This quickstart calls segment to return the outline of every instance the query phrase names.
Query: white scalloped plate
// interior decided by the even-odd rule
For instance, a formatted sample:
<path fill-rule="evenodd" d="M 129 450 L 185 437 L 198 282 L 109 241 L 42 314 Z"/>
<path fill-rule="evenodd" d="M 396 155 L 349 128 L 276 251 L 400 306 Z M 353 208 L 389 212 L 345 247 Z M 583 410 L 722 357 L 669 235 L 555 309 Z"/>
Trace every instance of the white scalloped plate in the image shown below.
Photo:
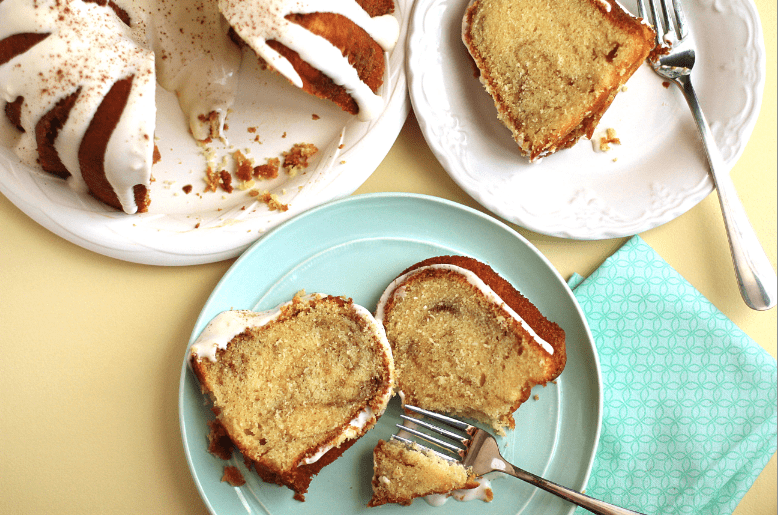
<path fill-rule="evenodd" d="M 461 22 L 468 0 L 418 0 L 411 16 L 407 52 L 407 71 L 412 104 L 427 142 L 453 180 L 487 209 L 507 220 L 534 231 L 553 236 L 578 239 L 603 239 L 633 235 L 671 221 L 697 204 L 714 189 L 690 112 L 679 90 L 674 85 L 668 90 L 645 63 L 628 82 L 627 90 L 619 93 L 597 129 L 614 128 L 622 143 L 608 152 L 595 152 L 591 142 L 585 138 L 573 147 L 530 164 L 521 156 L 507 129 L 498 121 L 492 100 L 475 76 L 472 62 L 461 40 Z M 760 111 L 765 73 L 765 54 L 760 19 L 752 0 L 685 0 L 684 6 L 699 47 L 692 80 L 729 171 L 743 151 Z M 637 12 L 634 0 L 623 3 L 632 13 Z"/>
<path fill-rule="evenodd" d="M 108 208 L 87 194 L 78 193 L 58 178 L 32 169 L 21 163 L 12 150 L 16 133 L 4 116 L 0 116 L 0 192 L 30 217 L 59 236 L 90 250 L 122 260 L 155 265 L 187 265 L 208 263 L 236 257 L 265 232 L 293 216 L 325 202 L 351 194 L 371 175 L 396 140 L 409 111 L 405 72 L 405 43 L 411 0 L 395 0 L 395 12 L 401 21 L 400 40 L 388 58 L 388 79 L 382 88 L 382 95 L 387 99 L 384 114 L 369 122 L 360 122 L 329 103 L 306 94 L 290 85 L 279 75 L 259 69 L 253 55 L 244 56 L 237 99 L 227 122 L 226 136 L 230 146 L 219 143 L 211 145 L 220 157 L 232 155 L 233 149 L 241 149 L 261 164 L 269 157 L 278 157 L 295 143 L 314 143 L 320 150 L 305 173 L 256 183 L 255 187 L 277 194 L 282 202 L 289 205 L 288 212 L 271 211 L 244 191 L 204 193 L 206 161 L 204 154 L 189 134 L 187 124 L 174 95 L 157 87 L 157 143 L 163 159 L 153 167 L 152 203 L 148 213 L 131 216 Z M 182 189 L 191 184 L 193 191 L 187 195 Z"/>

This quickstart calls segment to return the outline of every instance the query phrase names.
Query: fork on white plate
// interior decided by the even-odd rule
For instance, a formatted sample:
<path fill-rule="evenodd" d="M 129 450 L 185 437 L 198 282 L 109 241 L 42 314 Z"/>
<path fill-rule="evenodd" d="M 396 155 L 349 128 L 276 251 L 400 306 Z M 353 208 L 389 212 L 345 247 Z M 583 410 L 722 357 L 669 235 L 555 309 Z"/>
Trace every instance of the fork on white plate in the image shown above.
<path fill-rule="evenodd" d="M 401 430 L 416 436 L 454 454 L 457 458 L 420 445 L 447 460 L 459 461 L 477 476 L 497 471 L 511 475 L 584 508 L 598 515 L 643 515 L 638 512 L 618 507 L 547 480 L 509 463 L 500 454 L 496 439 L 488 432 L 454 418 L 406 404 L 403 408 L 465 433 L 463 435 L 418 418 L 401 415 L 404 420 L 411 422 L 412 426 L 396 424 Z M 417 429 L 413 425 L 425 428 L 447 439 L 443 440 Z M 392 434 L 392 438 L 408 444 L 419 444 L 401 436 Z"/>
<path fill-rule="evenodd" d="M 657 58 L 650 58 L 649 62 L 656 73 L 680 87 L 691 110 L 700 134 L 714 184 L 717 190 L 740 292 L 746 304 L 754 310 L 768 310 L 775 306 L 778 298 L 778 279 L 750 223 L 730 177 L 724 170 L 724 163 L 692 86 L 691 73 L 695 63 L 696 45 L 691 34 L 680 0 L 638 0 L 639 15 L 655 27 L 657 46 L 661 46 L 663 51 Z"/>

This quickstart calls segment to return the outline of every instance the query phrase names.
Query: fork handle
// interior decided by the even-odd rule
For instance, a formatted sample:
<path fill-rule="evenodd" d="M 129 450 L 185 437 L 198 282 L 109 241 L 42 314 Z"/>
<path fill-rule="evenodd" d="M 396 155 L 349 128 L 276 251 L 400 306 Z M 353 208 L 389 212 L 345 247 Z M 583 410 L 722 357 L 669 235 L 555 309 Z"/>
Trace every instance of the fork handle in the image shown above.
<path fill-rule="evenodd" d="M 643 515 L 641 513 L 619 507 L 591 497 L 571 489 L 547 480 L 517 467 L 511 465 L 505 462 L 509 466 L 502 470 L 502 471 L 520 479 L 570 502 L 584 508 L 597 515 Z"/>
<path fill-rule="evenodd" d="M 748 306 L 756 310 L 768 310 L 775 306 L 778 298 L 778 279 L 751 225 L 729 174 L 723 171 L 723 161 L 709 126 L 701 109 L 689 75 L 681 75 L 673 80 L 680 86 L 695 119 L 710 167 L 710 172 L 717 191 L 724 221 L 735 271 L 741 295 Z"/>

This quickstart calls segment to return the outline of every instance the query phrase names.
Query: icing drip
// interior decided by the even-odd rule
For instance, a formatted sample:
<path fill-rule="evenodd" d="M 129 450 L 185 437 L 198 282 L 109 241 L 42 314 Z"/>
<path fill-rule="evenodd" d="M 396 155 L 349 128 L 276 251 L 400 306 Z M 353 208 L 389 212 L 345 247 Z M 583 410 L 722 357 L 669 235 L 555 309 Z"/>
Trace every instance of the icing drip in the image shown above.
<path fill-rule="evenodd" d="M 474 479 L 478 484 L 476 488 L 468 489 L 454 490 L 445 494 L 431 494 L 423 497 L 426 502 L 432 506 L 443 506 L 449 498 L 453 498 L 458 501 L 463 502 L 478 500 L 489 502 L 493 499 L 493 492 L 491 486 L 491 480 L 484 476 Z"/>
<path fill-rule="evenodd" d="M 79 145 L 100 103 L 116 81 L 132 76 L 132 89 L 125 109 L 109 140 L 104 166 L 107 180 L 115 191 L 125 212 L 137 212 L 133 190 L 135 184 L 149 184 L 153 147 L 156 78 L 153 52 L 138 46 L 133 40 L 131 31 L 110 8 L 76 0 L 40 0 L 33 9 L 23 0 L 5 0 L 0 3 L 0 40 L 19 33 L 50 33 L 46 38 L 25 52 L 0 66 L 0 82 L 3 86 L 2 97 L 6 102 L 12 102 L 19 96 L 24 97 L 20 119 L 24 130 L 15 152 L 29 166 L 37 167 L 37 143 L 34 129 L 39 119 L 61 100 L 78 91 L 78 96 L 54 143 L 60 159 L 71 175 L 69 182 L 78 189 L 87 189 L 81 174 L 78 155 Z"/>
<path fill-rule="evenodd" d="M 298 87 L 302 87 L 302 80 L 289 61 L 267 45 L 267 41 L 274 40 L 295 51 L 307 62 L 312 63 L 337 84 L 344 87 L 359 106 L 359 120 L 371 120 L 382 110 L 383 104 L 381 97 L 373 93 L 367 85 L 362 82 L 357 73 L 338 48 L 325 39 L 284 18 L 289 14 L 306 14 L 316 12 L 329 12 L 345 16 L 363 29 L 387 51 L 391 50 L 399 37 L 399 24 L 394 16 L 388 15 L 371 18 L 355 1 L 331 0 L 260 0 L 247 1 L 231 0 L 219 0 L 219 8 L 239 36 L 262 58 L 272 67 Z"/>
<path fill-rule="evenodd" d="M 458 266 L 447 264 L 438 264 L 418 268 L 395 279 L 386 289 L 379 300 L 376 312 L 376 319 L 383 324 L 385 314 L 384 309 L 387 302 L 394 296 L 401 297 L 405 295 L 405 288 L 401 285 L 410 277 L 425 270 L 432 269 L 448 270 L 459 274 L 465 277 L 469 283 L 478 288 L 481 293 L 494 303 L 499 305 L 510 317 L 514 318 L 547 353 L 553 355 L 554 351 L 553 347 L 547 342 L 538 336 L 530 325 L 498 296 L 495 292 L 474 273 L 467 269 Z"/>
<path fill-rule="evenodd" d="M 152 8 L 150 40 L 156 56 L 157 81 L 166 90 L 176 92 L 182 109 L 188 117 L 191 132 L 196 139 L 204 140 L 211 136 L 217 137 L 221 135 L 227 113 L 234 101 L 237 87 L 237 74 L 241 61 L 241 51 L 227 36 L 229 26 L 218 10 L 216 0 L 158 0 Z M 212 112 L 216 114 L 214 135 L 209 118 Z"/>

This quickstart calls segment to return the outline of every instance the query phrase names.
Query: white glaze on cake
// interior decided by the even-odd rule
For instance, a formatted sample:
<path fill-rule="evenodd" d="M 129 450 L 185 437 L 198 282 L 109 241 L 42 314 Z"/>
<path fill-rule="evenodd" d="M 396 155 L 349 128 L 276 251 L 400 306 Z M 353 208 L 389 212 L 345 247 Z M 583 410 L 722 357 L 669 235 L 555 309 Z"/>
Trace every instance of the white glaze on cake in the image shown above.
<path fill-rule="evenodd" d="M 35 125 L 61 100 L 80 90 L 77 101 L 53 144 L 69 175 L 68 184 L 77 191 L 89 190 L 81 174 L 78 154 L 80 143 L 102 100 L 115 82 L 133 75 L 131 92 L 124 110 L 109 139 L 104 160 L 105 175 L 126 214 L 137 213 L 133 188 L 138 184 L 150 187 L 156 112 L 155 95 L 156 83 L 177 95 L 194 137 L 199 140 L 221 136 L 226 116 L 235 99 L 241 52 L 227 35 L 229 26 L 219 10 L 218 0 L 113 0 L 116 5 L 130 15 L 129 28 L 110 7 L 82 0 L 43 0 L 33 3 L 23 0 L 0 0 L 0 40 L 19 33 L 41 33 L 50 35 L 33 47 L 0 66 L 0 98 L 8 103 L 24 96 L 20 119 L 24 131 L 14 149 L 21 160 L 31 168 L 39 168 Z M 304 54 L 316 64 L 321 59 L 324 72 L 347 88 L 360 106 L 359 119 L 372 119 L 382 111 L 384 102 L 359 80 L 356 72 L 329 42 L 283 19 L 282 13 L 326 10 L 347 16 L 373 36 L 385 50 L 391 50 L 399 35 L 399 24 L 393 16 L 371 18 L 352 0 L 312 0 L 301 5 L 291 1 L 275 0 L 257 5 L 223 2 L 240 21 L 249 10 L 248 19 L 271 23 L 271 28 L 259 30 L 251 40 L 269 56 L 272 64 L 296 83 L 300 79 L 286 60 L 264 45 L 265 37 L 278 39 L 295 50 L 311 46 Z M 215 126 L 209 118 L 213 112 L 216 116 Z M 283 23 L 274 23 L 279 15 Z"/>
<path fill-rule="evenodd" d="M 369 120 L 374 118 L 383 110 L 383 100 L 366 85 L 338 48 L 325 39 L 284 18 L 289 14 L 305 14 L 317 12 L 328 12 L 345 16 L 367 32 L 386 52 L 393 48 L 399 35 L 399 23 L 393 15 L 379 16 L 372 18 L 353 0 L 219 0 L 219 8 L 238 35 L 269 65 L 298 87 L 302 87 L 302 80 L 289 61 L 267 45 L 267 41 L 274 40 L 297 52 L 303 60 L 314 65 L 337 84 L 344 87 L 359 106 L 359 120 Z"/>
<path fill-rule="evenodd" d="M 192 359 L 216 361 L 218 349 L 224 350 L 234 338 L 252 327 L 259 327 L 275 321 L 282 315 L 284 308 L 296 301 L 292 300 L 272 309 L 260 312 L 245 310 L 233 310 L 220 313 L 210 322 L 189 349 L 187 363 L 191 364 Z M 341 432 L 328 441 L 321 445 L 300 462 L 299 465 L 315 463 L 332 448 L 339 447 L 343 442 L 358 437 L 375 424 L 377 420 L 384 412 L 392 396 L 395 374 L 390 344 L 387 339 L 382 325 L 376 322 L 369 310 L 351 302 L 350 307 L 359 318 L 364 321 L 374 337 L 380 344 L 383 354 L 388 358 L 390 377 L 386 387 L 378 399 L 379 411 L 367 406 L 346 425 Z M 323 293 L 300 296 L 298 301 L 309 302 L 324 297 Z"/>
<path fill-rule="evenodd" d="M 241 50 L 227 37 L 229 26 L 218 10 L 217 0 L 158 0 L 151 3 L 151 33 L 149 38 L 156 57 L 157 80 L 162 87 L 177 94 L 181 108 L 188 117 L 190 130 L 197 140 L 205 140 L 210 136 L 221 137 L 226 116 L 235 99 L 237 87 L 237 76 L 241 63 Z M 211 131 L 212 127 L 208 119 L 211 112 L 217 115 L 215 135 Z"/>
<path fill-rule="evenodd" d="M 464 277 L 468 282 L 474 286 L 490 301 L 496 304 L 509 316 L 519 322 L 522 327 L 549 355 L 553 355 L 554 351 L 553 347 L 538 335 L 530 325 L 498 296 L 478 275 L 467 269 L 452 264 L 434 264 L 415 269 L 395 279 L 386 289 L 379 300 L 376 311 L 376 318 L 382 325 L 385 317 L 385 307 L 388 301 L 395 296 L 401 297 L 405 293 L 403 285 L 408 279 L 426 270 L 444 270 L 456 273 Z"/>
<path fill-rule="evenodd" d="M 135 42 L 131 31 L 110 8 L 78 0 L 39 0 L 33 10 L 26 0 L 3 0 L 0 4 L 0 40 L 19 33 L 49 33 L 48 37 L 27 51 L 0 66 L 0 83 L 3 101 L 12 102 L 19 96 L 25 97 L 21 112 L 21 122 L 26 131 L 22 134 L 15 150 L 18 156 L 29 166 L 37 167 L 37 147 L 35 127 L 39 119 L 62 100 L 80 89 L 78 98 L 54 144 L 62 163 L 72 173 L 69 181 L 77 190 L 86 190 L 86 185 L 81 175 L 78 155 L 80 143 L 100 103 L 116 81 L 133 76 L 131 92 L 125 110 L 109 140 L 104 165 L 106 177 L 116 193 L 125 212 L 133 213 L 137 211 L 132 187 L 138 184 L 149 185 L 154 142 L 156 84 L 153 53 Z M 139 16 L 131 4 L 123 7 L 132 16 Z"/>

